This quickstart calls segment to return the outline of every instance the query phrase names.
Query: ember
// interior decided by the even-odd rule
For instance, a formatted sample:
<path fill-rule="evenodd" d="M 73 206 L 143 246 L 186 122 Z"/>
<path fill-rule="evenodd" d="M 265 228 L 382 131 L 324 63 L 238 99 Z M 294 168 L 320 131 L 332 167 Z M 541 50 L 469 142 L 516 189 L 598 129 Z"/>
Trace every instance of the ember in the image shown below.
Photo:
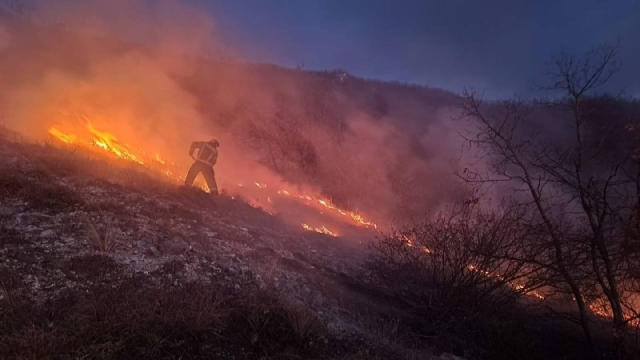
<path fill-rule="evenodd" d="M 338 234 L 331 231 L 324 226 L 322 226 L 318 228 L 311 227 L 311 226 L 303 222 L 302 227 L 305 229 L 310 231 L 314 231 L 320 233 L 336 237 L 338 236 Z"/>

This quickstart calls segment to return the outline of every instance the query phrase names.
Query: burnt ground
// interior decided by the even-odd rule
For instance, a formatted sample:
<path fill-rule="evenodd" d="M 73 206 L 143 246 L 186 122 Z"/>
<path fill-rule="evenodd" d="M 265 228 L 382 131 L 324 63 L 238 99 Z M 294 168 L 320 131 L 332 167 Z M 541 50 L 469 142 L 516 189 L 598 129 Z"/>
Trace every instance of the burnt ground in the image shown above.
<path fill-rule="evenodd" d="M 316 234 L 287 226 L 284 221 L 224 195 L 213 199 L 202 191 L 180 188 L 156 179 L 143 169 L 76 150 L 23 142 L 9 134 L 0 135 L 0 356 L 7 358 L 112 358 L 329 359 L 436 359 L 430 351 L 398 333 L 396 319 L 404 308 L 367 284 L 360 267 L 368 249 L 362 242 Z"/>

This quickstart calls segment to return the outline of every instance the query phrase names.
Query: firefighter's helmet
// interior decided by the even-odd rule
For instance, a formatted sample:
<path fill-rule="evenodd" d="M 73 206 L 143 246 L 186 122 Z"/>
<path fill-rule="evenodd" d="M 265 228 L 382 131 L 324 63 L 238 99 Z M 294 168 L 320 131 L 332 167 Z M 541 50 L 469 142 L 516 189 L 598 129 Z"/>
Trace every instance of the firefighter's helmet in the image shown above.
<path fill-rule="evenodd" d="M 210 142 L 211 145 L 216 148 L 220 146 L 220 145 L 217 139 L 211 139 Z"/>

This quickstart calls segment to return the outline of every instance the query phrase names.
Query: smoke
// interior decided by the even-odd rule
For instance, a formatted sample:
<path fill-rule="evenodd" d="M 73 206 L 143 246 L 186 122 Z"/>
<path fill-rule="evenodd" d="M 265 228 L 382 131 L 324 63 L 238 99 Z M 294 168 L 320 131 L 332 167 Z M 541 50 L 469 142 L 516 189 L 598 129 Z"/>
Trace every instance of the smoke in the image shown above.
<path fill-rule="evenodd" d="M 429 110 L 422 99 L 405 100 L 404 96 L 390 95 L 373 105 L 358 97 L 358 88 L 351 90 L 330 74 L 306 74 L 302 72 L 219 60 L 237 56 L 226 40 L 217 37 L 215 24 L 203 9 L 177 0 L 141 1 L 126 0 L 92 1 L 42 1 L 23 17 L 0 17 L 0 66 L 13 71 L 0 73 L 0 90 L 4 95 L 4 124 L 33 140 L 46 139 L 52 126 L 73 134 L 86 132 L 87 121 L 96 129 L 116 135 L 119 142 L 149 154 L 159 154 L 186 172 L 191 161 L 186 154 L 191 142 L 217 138 L 221 144 L 216 174 L 220 185 L 268 209 L 274 206 L 254 183 L 267 184 L 273 191 L 285 189 L 302 193 L 322 194 L 340 205 L 390 222 L 429 215 L 448 201 L 464 195 L 464 191 L 452 182 L 450 175 L 457 165 L 455 157 L 460 143 L 451 127 L 451 110 L 445 107 Z"/>

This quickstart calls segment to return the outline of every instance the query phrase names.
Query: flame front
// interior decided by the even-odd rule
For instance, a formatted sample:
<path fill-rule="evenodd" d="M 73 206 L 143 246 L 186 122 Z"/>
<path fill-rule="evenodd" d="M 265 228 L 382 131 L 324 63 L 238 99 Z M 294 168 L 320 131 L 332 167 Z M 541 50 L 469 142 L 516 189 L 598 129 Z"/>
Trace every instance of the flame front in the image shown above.
<path fill-rule="evenodd" d="M 86 127 L 79 129 L 78 133 L 84 133 L 82 137 L 72 133 L 63 131 L 56 125 L 51 126 L 47 131 L 50 135 L 64 143 L 70 145 L 82 147 L 89 149 L 98 149 L 118 158 L 136 163 L 143 166 L 154 169 L 174 183 L 183 183 L 184 177 L 175 174 L 176 169 L 174 164 L 170 165 L 159 153 L 150 154 L 144 151 L 135 149 L 119 141 L 117 136 L 108 132 L 96 129 L 85 117 L 81 116 L 84 120 Z M 204 190 L 208 190 L 204 184 L 197 182 L 196 185 Z"/>
<path fill-rule="evenodd" d="M 48 130 L 51 135 L 52 135 L 61 141 L 67 144 L 73 144 L 78 142 L 77 136 L 76 136 L 72 134 L 66 134 L 60 131 L 54 127 L 52 127 Z"/>
<path fill-rule="evenodd" d="M 54 125 L 48 129 L 49 134 L 58 140 L 66 144 L 91 148 L 98 148 L 112 155 L 125 160 L 134 162 L 145 167 L 152 167 L 160 173 L 175 183 L 180 183 L 184 182 L 184 176 L 174 175 L 177 168 L 169 166 L 168 162 L 157 152 L 148 153 L 132 147 L 120 141 L 116 135 L 103 130 L 96 129 L 85 115 L 77 115 L 86 126 L 77 132 L 86 134 L 83 138 L 73 133 L 62 131 L 60 126 Z M 272 196 L 281 196 L 298 200 L 322 213 L 328 210 L 332 214 L 339 217 L 343 221 L 361 227 L 377 229 L 377 224 L 367 220 L 359 213 L 341 209 L 327 199 L 294 191 L 290 189 L 283 189 L 278 191 L 262 181 L 252 181 L 258 190 L 268 192 L 265 205 L 273 203 Z M 330 230 L 324 225 L 315 227 L 302 223 L 303 229 L 337 237 L 337 232 Z M 260 204 L 249 201 L 250 205 L 263 210 L 272 215 L 275 214 Z M 201 182 L 196 185 L 205 190 L 209 189 Z M 238 183 L 237 187 L 244 188 L 244 183 Z"/>
<path fill-rule="evenodd" d="M 91 124 L 88 124 L 88 129 L 93 136 L 93 143 L 107 151 L 109 151 L 121 158 L 139 163 L 140 164 L 144 165 L 144 162 L 142 161 L 135 155 L 130 152 L 125 145 L 119 143 L 117 137 L 109 133 L 96 130 Z"/>
<path fill-rule="evenodd" d="M 286 196 L 293 197 L 300 199 L 310 204 L 316 205 L 316 207 L 330 210 L 336 214 L 338 214 L 344 217 L 347 217 L 351 219 L 355 225 L 374 228 L 376 230 L 378 226 L 375 223 L 365 220 L 364 217 L 356 212 L 347 211 L 339 208 L 333 204 L 329 200 L 316 197 L 304 194 L 294 195 L 288 191 L 284 190 L 279 190 L 278 194 Z"/>
<path fill-rule="evenodd" d="M 320 228 L 315 228 L 303 222 L 302 227 L 305 229 L 309 231 L 314 231 L 319 233 L 328 235 L 336 237 L 338 236 L 338 234 L 331 231 L 324 226 L 318 227 Z"/>

